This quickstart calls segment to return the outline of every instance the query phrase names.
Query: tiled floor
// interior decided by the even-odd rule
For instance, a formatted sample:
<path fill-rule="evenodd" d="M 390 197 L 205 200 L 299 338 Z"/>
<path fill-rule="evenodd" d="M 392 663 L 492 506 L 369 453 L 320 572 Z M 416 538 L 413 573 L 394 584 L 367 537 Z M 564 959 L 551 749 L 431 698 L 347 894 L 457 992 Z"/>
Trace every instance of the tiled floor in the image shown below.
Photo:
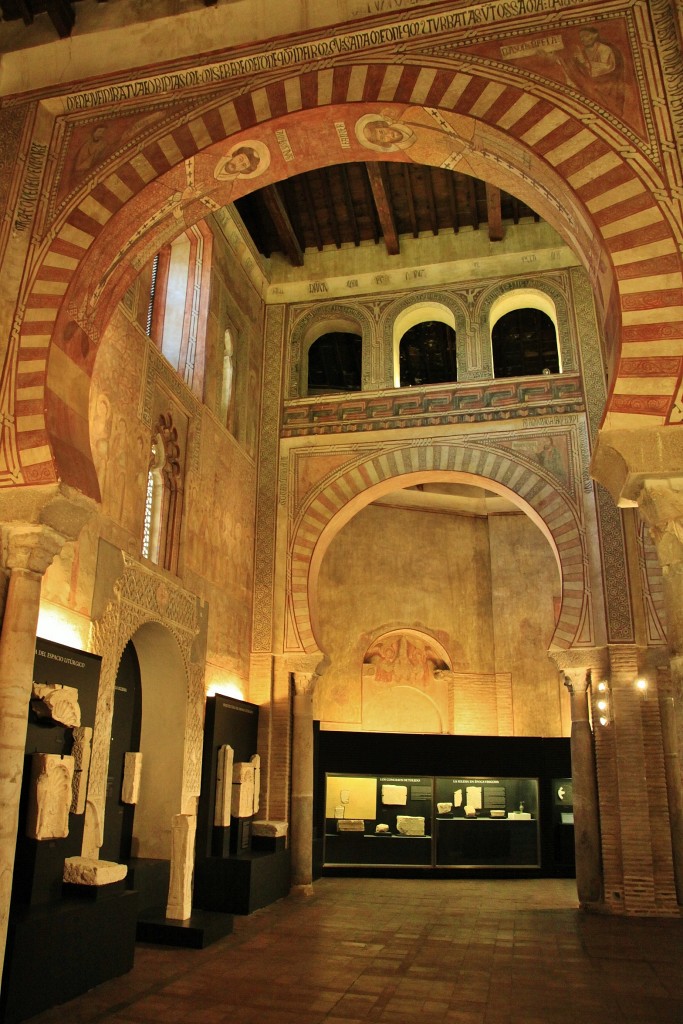
<path fill-rule="evenodd" d="M 683 920 L 617 919 L 578 913 L 573 882 L 563 880 L 515 881 L 359 879 L 327 878 L 317 881 L 312 897 L 290 897 L 246 918 L 236 918 L 234 934 L 200 952 L 139 945 L 134 970 L 65 1005 L 33 1018 L 32 1024 L 101 1022 L 127 1024 L 365 1024 L 370 1021 L 385 1024 L 621 1024 L 681 1024 L 683 1020 Z"/>

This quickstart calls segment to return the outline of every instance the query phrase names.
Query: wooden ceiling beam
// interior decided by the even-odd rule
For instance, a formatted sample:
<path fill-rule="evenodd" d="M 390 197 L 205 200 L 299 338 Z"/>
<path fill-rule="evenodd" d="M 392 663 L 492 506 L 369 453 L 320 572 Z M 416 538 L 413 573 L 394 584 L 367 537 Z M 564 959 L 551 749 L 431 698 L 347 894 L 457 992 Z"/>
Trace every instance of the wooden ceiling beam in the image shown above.
<path fill-rule="evenodd" d="M 355 206 L 352 198 L 346 165 L 340 164 L 342 189 L 346 208 L 353 236 L 354 244 L 357 248 L 360 244 L 360 231 L 356 215 Z"/>
<path fill-rule="evenodd" d="M 368 163 L 366 166 L 373 197 L 386 247 L 389 255 L 398 255 L 400 251 L 399 241 L 388 188 L 385 169 L 382 163 Z"/>
<path fill-rule="evenodd" d="M 337 249 L 341 249 L 341 235 L 337 210 L 338 205 L 334 200 L 330 168 L 324 168 L 322 172 L 324 193 L 327 206 L 333 240 Z"/>
<path fill-rule="evenodd" d="M 486 182 L 486 197 L 489 240 L 493 242 L 498 241 L 502 241 L 504 234 L 502 223 L 501 198 L 501 194 L 499 188 Z"/>
<path fill-rule="evenodd" d="M 70 35 L 76 19 L 72 4 L 69 0 L 47 0 L 46 10 L 60 38 L 66 38 Z"/>
<path fill-rule="evenodd" d="M 306 208 L 308 212 L 315 241 L 318 251 L 323 251 L 323 242 L 317 217 L 316 206 L 314 202 L 308 174 L 303 174 L 301 178 L 303 189 Z"/>
<path fill-rule="evenodd" d="M 448 190 L 448 201 L 452 227 L 455 233 L 459 233 L 459 218 L 457 197 L 456 188 L 456 176 L 455 172 L 449 172 L 447 176 Z"/>
<path fill-rule="evenodd" d="M 425 166 L 424 170 L 426 175 L 426 195 L 431 227 L 434 236 L 438 235 L 439 229 L 434 189 L 433 170 L 431 166 Z"/>
<path fill-rule="evenodd" d="M 363 164 L 361 169 L 365 169 L 362 174 L 363 188 L 365 193 L 368 215 L 372 225 L 374 244 L 378 244 L 382 231 L 378 216 L 369 176 L 368 168 L 369 164 Z"/>
<path fill-rule="evenodd" d="M 271 218 L 284 252 L 293 266 L 303 266 L 304 262 L 303 252 L 293 227 L 277 185 L 273 184 L 260 189 L 264 204 Z"/>
<path fill-rule="evenodd" d="M 419 230 L 417 222 L 415 207 L 413 190 L 409 165 L 405 162 L 402 166 L 404 187 L 404 191 L 408 206 L 409 219 L 413 238 L 418 238 L 419 234 Z"/>
<path fill-rule="evenodd" d="M 467 200 L 467 206 L 469 218 L 474 231 L 479 229 L 479 218 L 477 204 L 477 199 L 474 179 L 466 174 L 465 181 Z"/>

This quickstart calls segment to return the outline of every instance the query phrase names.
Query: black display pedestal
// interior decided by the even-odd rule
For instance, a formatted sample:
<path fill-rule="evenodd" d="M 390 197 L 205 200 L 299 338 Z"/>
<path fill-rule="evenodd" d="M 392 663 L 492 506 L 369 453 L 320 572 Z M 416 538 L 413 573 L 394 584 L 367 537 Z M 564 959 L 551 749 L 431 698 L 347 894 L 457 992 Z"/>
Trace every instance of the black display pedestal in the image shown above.
<path fill-rule="evenodd" d="M 238 914 L 247 915 L 287 895 L 290 887 L 290 859 L 289 850 L 285 848 L 283 839 L 281 847 L 273 851 L 253 849 L 236 857 L 226 858 L 208 858 L 196 865 L 195 876 L 194 901 L 196 906 Z"/>
<path fill-rule="evenodd" d="M 191 917 L 183 922 L 165 917 L 163 909 L 157 912 L 149 911 L 141 915 L 137 924 L 137 937 L 139 941 L 178 947 L 201 949 L 230 934 L 233 929 L 233 918 L 231 914 L 193 909 Z"/>
<path fill-rule="evenodd" d="M 8 932 L 8 942 L 3 982 L 1 1012 L 5 1024 L 14 1024 L 73 998 L 103 982 L 126 973 L 133 968 L 138 901 L 137 892 L 129 890 L 112 894 L 105 898 L 64 898 L 59 903 L 18 909 L 12 916 Z"/>

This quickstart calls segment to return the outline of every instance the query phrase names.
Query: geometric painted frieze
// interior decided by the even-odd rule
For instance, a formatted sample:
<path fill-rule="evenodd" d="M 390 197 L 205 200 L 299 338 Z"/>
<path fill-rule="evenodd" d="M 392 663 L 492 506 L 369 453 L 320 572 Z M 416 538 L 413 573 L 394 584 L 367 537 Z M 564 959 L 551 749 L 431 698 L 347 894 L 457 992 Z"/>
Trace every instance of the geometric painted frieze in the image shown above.
<path fill-rule="evenodd" d="M 289 402 L 285 403 L 281 436 L 287 438 L 315 434 L 382 430 L 405 426 L 410 428 L 458 423 L 486 422 L 515 419 L 516 415 L 531 416 L 550 416 L 583 411 L 584 405 L 579 376 L 562 374 L 543 378 L 490 381 L 474 384 L 412 388 L 383 394 L 329 397 L 324 400 Z"/>

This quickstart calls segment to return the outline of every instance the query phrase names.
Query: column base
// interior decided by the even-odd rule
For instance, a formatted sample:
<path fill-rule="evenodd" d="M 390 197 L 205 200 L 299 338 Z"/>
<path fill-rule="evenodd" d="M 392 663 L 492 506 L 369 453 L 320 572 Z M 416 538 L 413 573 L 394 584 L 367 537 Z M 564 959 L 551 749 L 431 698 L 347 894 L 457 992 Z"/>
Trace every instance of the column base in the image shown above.
<path fill-rule="evenodd" d="M 290 896 L 298 896 L 309 897 L 314 894 L 314 886 L 310 883 L 305 884 L 295 884 L 290 887 Z"/>

